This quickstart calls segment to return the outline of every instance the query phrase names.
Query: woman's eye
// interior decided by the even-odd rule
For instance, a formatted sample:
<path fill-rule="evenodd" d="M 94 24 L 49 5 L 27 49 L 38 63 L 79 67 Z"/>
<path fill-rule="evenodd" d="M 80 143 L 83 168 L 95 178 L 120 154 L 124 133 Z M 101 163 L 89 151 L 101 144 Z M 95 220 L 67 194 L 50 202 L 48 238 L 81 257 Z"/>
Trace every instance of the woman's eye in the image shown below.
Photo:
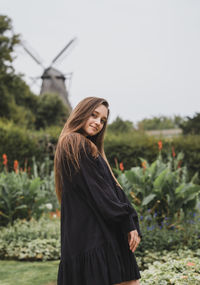
<path fill-rule="evenodd" d="M 104 124 L 105 124 L 106 121 L 105 120 L 101 119 L 101 123 Z M 92 113 L 92 116 L 96 118 L 98 116 L 94 113 Z"/>

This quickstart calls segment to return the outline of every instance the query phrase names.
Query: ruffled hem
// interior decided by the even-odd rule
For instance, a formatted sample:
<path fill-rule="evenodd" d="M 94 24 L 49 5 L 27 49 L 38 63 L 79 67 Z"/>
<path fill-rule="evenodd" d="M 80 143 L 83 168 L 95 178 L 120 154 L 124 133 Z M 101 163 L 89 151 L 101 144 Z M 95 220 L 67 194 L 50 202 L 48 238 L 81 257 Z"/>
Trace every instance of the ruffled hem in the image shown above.
<path fill-rule="evenodd" d="M 101 246 L 92 249 L 77 256 L 73 258 L 62 258 L 60 262 L 58 272 L 57 285 L 103 285 L 110 285 L 120 283 L 125 281 L 136 280 L 141 278 L 136 260 L 134 255 L 126 244 L 127 243 L 123 243 L 118 246 L 112 242 L 103 243 Z"/>

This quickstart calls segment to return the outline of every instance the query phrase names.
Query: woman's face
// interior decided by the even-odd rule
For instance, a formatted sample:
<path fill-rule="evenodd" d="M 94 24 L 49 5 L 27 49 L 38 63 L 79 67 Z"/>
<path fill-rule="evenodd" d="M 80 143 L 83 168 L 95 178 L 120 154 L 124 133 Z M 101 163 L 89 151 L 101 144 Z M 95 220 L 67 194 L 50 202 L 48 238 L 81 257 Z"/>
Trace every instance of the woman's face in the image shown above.
<path fill-rule="evenodd" d="M 101 104 L 93 111 L 91 115 L 88 119 L 85 124 L 82 128 L 83 132 L 85 136 L 93 136 L 100 132 L 102 129 L 107 119 L 108 113 L 108 109 L 102 104 Z"/>

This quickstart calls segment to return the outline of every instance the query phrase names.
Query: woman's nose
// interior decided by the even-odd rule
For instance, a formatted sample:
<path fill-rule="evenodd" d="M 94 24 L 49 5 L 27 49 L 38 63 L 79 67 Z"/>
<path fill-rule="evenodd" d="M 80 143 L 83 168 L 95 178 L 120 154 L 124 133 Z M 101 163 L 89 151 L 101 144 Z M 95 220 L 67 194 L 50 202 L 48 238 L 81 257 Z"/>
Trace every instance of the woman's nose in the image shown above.
<path fill-rule="evenodd" d="M 97 118 L 95 121 L 96 124 L 100 125 L 100 118 Z"/>

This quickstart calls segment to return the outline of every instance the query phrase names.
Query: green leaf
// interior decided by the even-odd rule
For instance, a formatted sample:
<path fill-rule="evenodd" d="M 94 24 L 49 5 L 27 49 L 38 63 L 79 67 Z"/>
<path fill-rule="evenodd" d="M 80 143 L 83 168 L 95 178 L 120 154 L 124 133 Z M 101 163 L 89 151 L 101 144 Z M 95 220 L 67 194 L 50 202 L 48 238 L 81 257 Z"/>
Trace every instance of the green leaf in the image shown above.
<path fill-rule="evenodd" d="M 155 180 L 153 184 L 154 186 L 154 188 L 162 188 L 163 185 L 165 181 L 166 175 L 169 171 L 170 170 L 166 168 L 166 169 L 163 170 L 160 174 Z"/>
<path fill-rule="evenodd" d="M 138 171 L 136 170 L 137 171 L 131 170 L 127 171 L 125 171 L 125 173 L 126 177 L 131 184 L 139 184 L 139 185 L 141 184 L 141 180 L 142 178 L 140 174 L 136 172 Z"/>
<path fill-rule="evenodd" d="M 156 196 L 156 194 L 152 194 L 154 193 L 151 194 L 144 198 L 143 203 L 142 201 L 142 206 L 144 206 L 150 203 Z"/>
<path fill-rule="evenodd" d="M 16 210 L 23 209 L 27 209 L 27 205 L 21 205 L 19 206 L 18 206 L 14 209 Z"/>

